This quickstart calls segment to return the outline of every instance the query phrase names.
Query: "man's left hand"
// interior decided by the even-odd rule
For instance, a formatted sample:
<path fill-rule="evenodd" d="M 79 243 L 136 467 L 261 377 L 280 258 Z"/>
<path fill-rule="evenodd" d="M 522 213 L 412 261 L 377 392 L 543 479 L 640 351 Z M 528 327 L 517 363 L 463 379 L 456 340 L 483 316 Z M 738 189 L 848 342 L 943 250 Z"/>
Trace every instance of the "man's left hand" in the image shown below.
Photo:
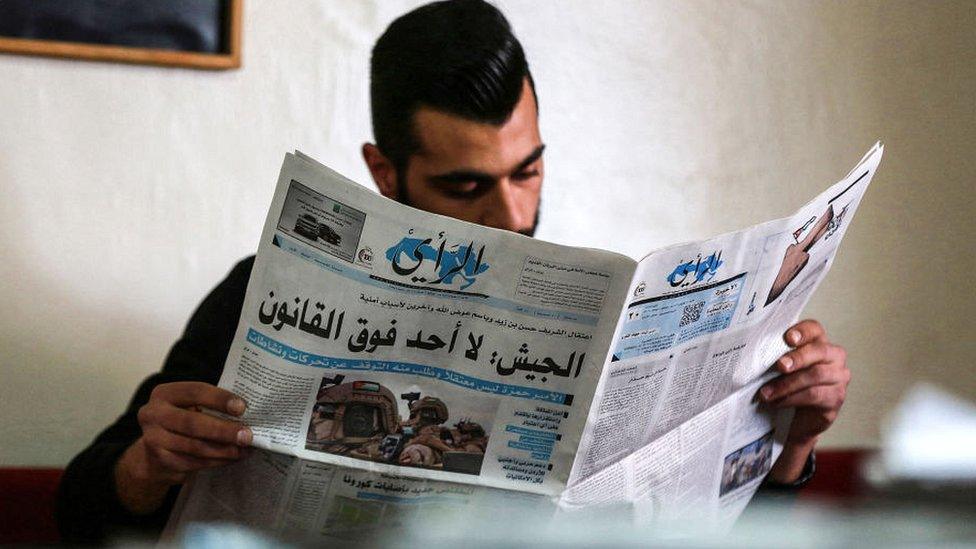
<path fill-rule="evenodd" d="M 845 399 L 847 387 L 852 375 L 846 364 L 846 350 L 829 342 L 823 326 L 815 320 L 804 320 L 789 328 L 784 335 L 784 340 L 792 349 L 781 357 L 774 365 L 783 375 L 765 384 L 760 390 L 760 399 L 776 408 L 795 407 L 795 413 L 782 454 L 770 473 L 771 479 L 778 482 L 790 483 L 798 478 L 819 436 L 834 422 Z"/>

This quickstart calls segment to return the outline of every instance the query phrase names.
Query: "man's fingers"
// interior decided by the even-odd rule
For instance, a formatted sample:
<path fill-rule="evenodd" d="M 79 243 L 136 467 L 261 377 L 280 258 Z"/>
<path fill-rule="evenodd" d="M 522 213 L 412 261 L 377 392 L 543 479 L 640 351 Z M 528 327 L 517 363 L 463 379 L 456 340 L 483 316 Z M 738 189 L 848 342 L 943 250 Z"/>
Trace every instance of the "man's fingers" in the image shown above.
<path fill-rule="evenodd" d="M 778 359 L 775 365 L 778 370 L 783 373 L 789 373 L 827 361 L 831 358 L 830 353 L 830 347 L 827 343 L 820 341 L 815 341 L 801 346 L 786 353 Z"/>
<path fill-rule="evenodd" d="M 784 341 L 793 348 L 813 341 L 822 340 L 826 341 L 826 333 L 824 328 L 818 321 L 810 319 L 806 319 L 789 328 L 784 334 Z"/>
<path fill-rule="evenodd" d="M 843 385 L 817 385 L 819 386 L 808 387 L 800 391 L 794 393 L 773 403 L 774 407 L 781 408 L 798 407 L 815 408 L 835 413 L 842 405 L 846 395 L 846 391 Z"/>
<path fill-rule="evenodd" d="M 201 382 L 174 382 L 159 385 L 153 390 L 152 397 L 163 400 L 175 406 L 188 408 L 198 406 L 203 407 L 237 416 L 245 411 L 246 405 L 243 399 L 231 392 L 213 385 Z"/>
<path fill-rule="evenodd" d="M 168 430 L 189 437 L 227 444 L 235 444 L 241 446 L 248 446 L 252 440 L 251 430 L 241 424 L 211 416 L 203 413 L 171 407 L 159 414 L 158 424 Z"/>
<path fill-rule="evenodd" d="M 766 384 L 760 391 L 763 400 L 768 402 L 778 400 L 811 387 L 826 385 L 846 385 L 850 378 L 850 371 L 828 362 L 822 362 L 787 375 L 782 376 Z"/>
<path fill-rule="evenodd" d="M 235 460 L 241 457 L 243 449 L 235 445 L 217 443 L 183 436 L 166 430 L 160 427 L 156 427 L 145 431 L 143 436 L 147 444 L 159 449 L 164 449 L 188 456 L 209 459 Z"/>
<path fill-rule="evenodd" d="M 230 460 L 211 458 L 201 458 L 187 455 L 160 448 L 153 451 L 154 456 L 159 465 L 166 469 L 179 473 L 187 473 L 203 469 L 217 467 L 227 465 L 233 461 Z"/>

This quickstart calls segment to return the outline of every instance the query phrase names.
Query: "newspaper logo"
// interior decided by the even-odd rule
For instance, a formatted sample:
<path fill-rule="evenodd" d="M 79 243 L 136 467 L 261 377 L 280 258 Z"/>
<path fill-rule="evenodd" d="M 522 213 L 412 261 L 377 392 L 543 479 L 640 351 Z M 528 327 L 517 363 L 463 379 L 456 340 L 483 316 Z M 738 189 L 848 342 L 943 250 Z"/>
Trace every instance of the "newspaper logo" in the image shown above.
<path fill-rule="evenodd" d="M 681 261 L 675 268 L 666 278 L 671 287 L 686 287 L 701 282 L 707 282 L 713 279 L 718 270 L 724 263 L 721 259 L 722 252 L 719 250 L 706 257 L 699 253 L 696 259 L 685 261 Z"/>
<path fill-rule="evenodd" d="M 359 250 L 357 254 L 357 258 L 360 263 L 366 266 L 371 266 L 373 257 L 373 252 L 371 248 L 367 246 L 365 246 Z"/>
<path fill-rule="evenodd" d="M 490 266 L 485 260 L 485 246 L 476 247 L 475 241 L 449 244 L 442 231 L 437 238 L 421 238 L 414 236 L 412 228 L 404 238 L 386 250 L 385 257 L 390 262 L 393 272 L 402 277 L 407 277 L 414 283 L 452 287 L 461 290 L 468 288 L 476 282 L 478 276 L 488 270 Z"/>

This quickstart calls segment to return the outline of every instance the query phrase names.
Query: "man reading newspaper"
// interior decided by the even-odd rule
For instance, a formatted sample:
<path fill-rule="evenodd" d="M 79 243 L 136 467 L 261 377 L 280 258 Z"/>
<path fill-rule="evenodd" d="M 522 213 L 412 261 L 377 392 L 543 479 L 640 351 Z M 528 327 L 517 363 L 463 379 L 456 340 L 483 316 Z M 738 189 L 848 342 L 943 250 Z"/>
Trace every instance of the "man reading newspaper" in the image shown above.
<path fill-rule="evenodd" d="M 531 236 L 539 220 L 539 202 L 544 173 L 544 146 L 538 126 L 538 99 L 524 53 L 501 12 L 481 0 L 453 0 L 425 5 L 393 21 L 374 46 L 371 62 L 371 104 L 375 143 L 364 144 L 361 152 L 380 194 L 424 211 Z M 254 257 L 242 260 L 202 302 L 166 359 L 162 371 L 148 378 L 137 390 L 125 413 L 69 464 L 59 493 L 58 522 L 66 541 L 97 541 L 122 528 L 156 534 L 162 527 L 179 487 L 192 472 L 225 466 L 240 459 L 254 437 L 247 424 L 229 418 L 242 416 L 250 403 L 240 396 L 217 386 L 237 328 Z M 833 423 L 843 403 L 850 376 L 843 348 L 830 342 L 820 322 L 807 319 L 789 328 L 782 336 L 790 350 L 774 361 L 780 376 L 762 386 L 757 397 L 772 407 L 796 409 L 782 451 L 766 477 L 768 485 L 795 486 L 812 473 L 812 453 L 819 436 Z M 322 389 L 327 393 L 313 414 L 309 433 L 331 429 L 324 419 L 340 404 L 352 410 L 355 395 Z M 442 404 L 418 395 L 410 401 L 410 419 L 422 433 L 424 419 L 442 414 Z M 459 426 L 450 444 L 483 451 L 484 437 L 474 425 Z M 293 227 L 336 245 L 343 237 L 335 230 L 298 218 Z M 431 461 L 438 444 L 417 444 L 399 453 L 401 463 Z M 203 410 L 222 412 L 222 419 Z M 363 451 L 383 452 L 379 447 Z"/>

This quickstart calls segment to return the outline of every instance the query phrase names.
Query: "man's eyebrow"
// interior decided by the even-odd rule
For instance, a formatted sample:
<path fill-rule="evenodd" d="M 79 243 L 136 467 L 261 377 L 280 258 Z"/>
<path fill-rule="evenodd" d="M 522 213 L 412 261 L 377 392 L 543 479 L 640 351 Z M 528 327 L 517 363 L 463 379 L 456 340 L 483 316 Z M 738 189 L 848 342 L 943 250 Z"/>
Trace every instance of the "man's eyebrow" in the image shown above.
<path fill-rule="evenodd" d="M 495 182 L 495 177 L 487 173 L 475 170 L 456 170 L 432 176 L 428 178 L 430 182 L 445 184 L 454 184 L 468 182 L 475 182 L 481 184 L 490 184 Z M 512 173 L 518 173 L 539 159 L 542 155 L 545 149 L 545 144 L 539 146 L 516 166 Z"/>
<path fill-rule="evenodd" d="M 475 182 L 481 184 L 489 184 L 494 183 L 495 178 L 489 174 L 480 171 L 464 170 L 456 170 L 447 173 L 430 176 L 428 179 L 432 182 L 446 184 L 455 184 L 469 182 Z"/>
<path fill-rule="evenodd" d="M 516 166 L 512 173 L 517 173 L 523 170 L 530 165 L 538 160 L 542 155 L 545 149 L 545 144 L 541 144 L 531 153 Z"/>

